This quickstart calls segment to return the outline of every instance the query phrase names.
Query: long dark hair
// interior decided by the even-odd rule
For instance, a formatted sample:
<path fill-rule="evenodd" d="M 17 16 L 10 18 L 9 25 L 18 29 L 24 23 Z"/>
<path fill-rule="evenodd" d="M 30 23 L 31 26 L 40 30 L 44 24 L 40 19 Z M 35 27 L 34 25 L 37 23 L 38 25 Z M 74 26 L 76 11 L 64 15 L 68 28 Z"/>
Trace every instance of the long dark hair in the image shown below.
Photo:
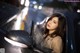
<path fill-rule="evenodd" d="M 52 18 L 57 17 L 58 17 L 59 22 L 58 20 L 58 26 L 56 30 L 55 29 L 55 33 L 54 31 L 51 35 L 50 33 L 51 37 L 54 37 L 54 35 L 59 36 L 61 36 L 61 38 L 64 34 L 66 27 L 66 20 L 64 15 L 63 17 L 63 15 L 59 13 L 56 13 L 54 14 L 50 17 L 46 23 L 47 25 L 48 21 L 50 21 Z M 49 35 L 49 31 L 46 27 L 46 26 L 45 24 L 45 29 L 44 34 L 45 32 L 46 36 L 45 38 Z"/>

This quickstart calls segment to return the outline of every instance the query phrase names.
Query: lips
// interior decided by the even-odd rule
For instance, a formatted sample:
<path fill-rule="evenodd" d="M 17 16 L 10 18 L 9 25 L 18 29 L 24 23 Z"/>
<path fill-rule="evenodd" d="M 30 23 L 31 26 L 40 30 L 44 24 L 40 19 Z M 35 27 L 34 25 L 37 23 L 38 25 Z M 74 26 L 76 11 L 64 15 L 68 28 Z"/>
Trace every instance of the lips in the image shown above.
<path fill-rule="evenodd" d="M 50 27 L 49 23 L 47 26 Z"/>

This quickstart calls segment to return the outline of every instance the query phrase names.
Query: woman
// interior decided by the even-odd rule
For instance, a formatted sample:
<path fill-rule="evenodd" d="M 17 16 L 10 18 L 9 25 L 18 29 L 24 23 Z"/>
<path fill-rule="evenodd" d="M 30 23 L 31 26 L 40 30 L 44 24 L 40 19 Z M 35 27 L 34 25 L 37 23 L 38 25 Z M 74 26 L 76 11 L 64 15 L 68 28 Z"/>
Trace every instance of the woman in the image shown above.
<path fill-rule="evenodd" d="M 33 38 L 36 44 L 36 47 L 42 51 L 44 52 L 42 53 L 62 53 L 63 47 L 63 38 L 65 31 L 66 25 L 66 21 L 65 17 L 58 13 L 56 13 L 52 15 L 48 20 L 45 25 L 45 29 L 41 27 L 42 25 L 35 26 L 34 29 L 34 34 Z M 44 29 L 44 30 L 43 31 L 43 29 Z"/>
<path fill-rule="evenodd" d="M 62 38 L 64 34 L 66 21 L 64 17 L 65 16 L 60 15 L 62 14 L 56 13 L 52 15 L 48 20 L 45 26 L 44 38 L 43 43 L 44 46 L 53 50 L 52 53 L 62 53 L 63 47 L 63 42 Z"/>

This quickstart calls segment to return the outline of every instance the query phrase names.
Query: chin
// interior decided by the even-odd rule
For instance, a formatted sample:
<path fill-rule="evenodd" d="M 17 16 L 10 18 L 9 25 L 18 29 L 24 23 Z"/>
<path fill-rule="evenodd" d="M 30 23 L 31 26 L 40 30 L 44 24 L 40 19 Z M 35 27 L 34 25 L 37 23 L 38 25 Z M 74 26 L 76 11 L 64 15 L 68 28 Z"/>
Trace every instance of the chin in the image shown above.
<path fill-rule="evenodd" d="M 48 30 L 51 30 L 49 29 L 51 28 L 47 27 Z"/>

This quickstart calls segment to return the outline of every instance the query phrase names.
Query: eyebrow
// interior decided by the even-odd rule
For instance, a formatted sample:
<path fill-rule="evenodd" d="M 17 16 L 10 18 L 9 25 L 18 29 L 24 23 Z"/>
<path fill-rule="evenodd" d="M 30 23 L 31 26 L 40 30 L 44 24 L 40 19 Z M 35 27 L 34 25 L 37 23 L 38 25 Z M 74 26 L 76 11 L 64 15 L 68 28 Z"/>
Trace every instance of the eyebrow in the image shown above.
<path fill-rule="evenodd" d="M 55 20 L 52 21 L 55 21 L 57 23 L 59 22 Z"/>

